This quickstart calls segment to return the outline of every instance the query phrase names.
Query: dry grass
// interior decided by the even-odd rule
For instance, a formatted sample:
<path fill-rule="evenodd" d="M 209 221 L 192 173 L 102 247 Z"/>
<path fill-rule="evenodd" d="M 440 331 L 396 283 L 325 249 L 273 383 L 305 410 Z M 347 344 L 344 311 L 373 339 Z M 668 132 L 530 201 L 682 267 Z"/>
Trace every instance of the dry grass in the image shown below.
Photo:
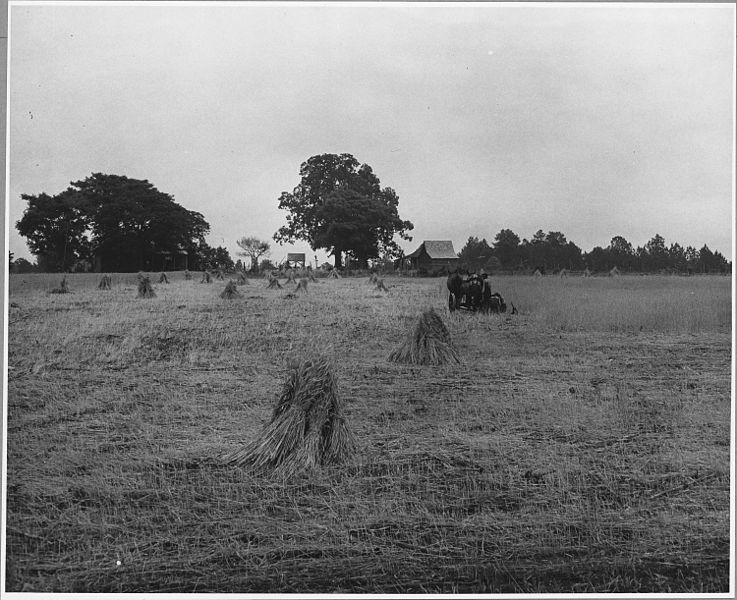
<path fill-rule="evenodd" d="M 520 277 L 490 278 L 492 291 L 500 291 L 507 302 L 513 302 L 520 313 L 530 315 L 538 327 L 568 331 L 626 332 L 653 332 L 696 333 L 702 331 L 729 331 L 731 326 L 731 303 L 726 292 L 730 284 L 730 279 L 717 276 L 709 277 L 621 276 L 617 277 L 566 278 L 548 277 Z"/>
<path fill-rule="evenodd" d="M 291 303 L 250 286 L 247 312 L 241 303 L 213 302 L 212 286 L 192 286 L 176 271 L 154 301 L 136 301 L 136 274 L 116 274 L 114 292 L 98 294 L 99 274 L 71 274 L 72 295 L 48 296 L 59 276 L 11 275 L 8 322 L 7 489 L 7 591 L 83 593 L 420 593 L 726 593 L 729 584 L 731 285 L 729 278 L 492 277 L 491 288 L 519 307 L 520 315 L 447 315 L 444 280 L 392 278 L 392 295 L 366 296 L 365 281 L 346 278 L 321 284 Z M 292 371 L 287 356 L 314 356 L 316 349 L 330 360 L 357 449 L 339 466 L 326 465 L 287 479 L 202 459 L 239 451 L 268 427 L 274 411 L 275 383 Z M 417 321 L 417 306 L 430 306 L 441 316 L 463 362 L 429 368 L 385 361 L 398 338 Z"/>
<path fill-rule="evenodd" d="M 58 288 L 53 288 L 49 293 L 56 294 L 65 294 L 70 292 L 68 287 L 67 278 L 63 277 Z"/>
<path fill-rule="evenodd" d="M 227 284 L 220 296 L 221 299 L 237 299 L 242 298 L 242 294 L 238 291 L 236 282 L 232 280 L 227 283 Z"/>
<path fill-rule="evenodd" d="M 112 278 L 108 273 L 102 276 L 98 285 L 98 289 L 103 290 L 111 290 L 112 286 Z"/>
<path fill-rule="evenodd" d="M 450 334 L 443 321 L 432 308 L 422 313 L 415 326 L 409 333 L 403 343 L 391 353 L 388 358 L 390 362 L 414 364 L 419 365 L 441 365 L 449 363 L 460 363 L 460 358 L 452 344 Z"/>
<path fill-rule="evenodd" d="M 140 281 L 139 281 L 137 298 L 143 298 L 148 299 L 157 297 L 156 295 L 150 281 L 150 277 L 141 277 Z"/>
<path fill-rule="evenodd" d="M 300 291 L 301 290 L 305 292 L 305 294 L 308 290 L 308 280 L 309 279 L 303 278 L 299 280 L 299 281 L 296 288 L 295 289 L 295 293 Z"/>
<path fill-rule="evenodd" d="M 338 393 L 336 380 L 328 359 L 321 357 L 314 360 L 302 361 L 291 368 L 279 399 L 273 411 L 270 423 L 255 440 L 249 443 L 243 448 L 223 456 L 222 462 L 248 468 L 261 473 L 273 473 L 281 477 L 290 478 L 320 466 L 343 463 L 355 451 L 355 443 L 343 416 L 343 403 Z"/>

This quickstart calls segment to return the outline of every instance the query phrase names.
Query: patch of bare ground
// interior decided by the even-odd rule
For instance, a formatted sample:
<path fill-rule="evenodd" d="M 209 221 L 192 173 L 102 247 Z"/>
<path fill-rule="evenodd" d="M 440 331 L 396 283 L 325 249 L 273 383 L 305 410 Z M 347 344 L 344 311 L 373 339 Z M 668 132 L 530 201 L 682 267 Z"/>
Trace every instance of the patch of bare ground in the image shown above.
<path fill-rule="evenodd" d="M 521 283 L 498 280 L 518 292 L 519 317 L 448 315 L 436 280 L 392 281 L 387 295 L 373 296 L 350 278 L 327 280 L 287 303 L 277 295 L 223 302 L 215 291 L 172 275 L 170 286 L 157 286 L 157 297 L 144 302 L 119 289 L 99 293 L 70 278 L 75 293 L 60 298 L 40 293 L 44 285 L 22 286 L 14 295 L 9 334 L 7 571 L 6 590 L 45 592 L 498 593 L 725 592 L 729 585 L 730 334 L 723 325 L 702 331 L 563 329 L 539 322 Z M 347 463 L 285 479 L 253 475 L 215 459 L 255 438 L 269 420 L 290 360 L 318 350 L 332 358 L 349 426 L 357 438 L 358 451 Z M 386 358 L 429 305 L 443 315 L 462 362 L 458 365 L 416 366 L 391 363 Z"/>

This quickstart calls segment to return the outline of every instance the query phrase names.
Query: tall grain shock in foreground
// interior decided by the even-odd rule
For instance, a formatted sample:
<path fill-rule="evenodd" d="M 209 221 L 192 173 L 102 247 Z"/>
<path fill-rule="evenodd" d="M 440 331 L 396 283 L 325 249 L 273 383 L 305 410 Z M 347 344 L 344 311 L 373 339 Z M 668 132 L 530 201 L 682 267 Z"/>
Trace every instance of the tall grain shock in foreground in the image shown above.
<path fill-rule="evenodd" d="M 335 464 L 345 461 L 355 452 L 355 442 L 343 415 L 343 403 L 338 394 L 337 383 L 327 358 L 320 357 L 313 360 L 305 360 L 291 367 L 269 423 L 257 438 L 241 449 L 223 456 L 223 462 L 248 468 L 258 473 L 271 473 L 288 477 L 322 465 Z"/>
<path fill-rule="evenodd" d="M 460 359 L 452 344 L 450 334 L 441 318 L 432 308 L 423 312 L 414 329 L 409 332 L 404 342 L 387 357 L 390 362 L 428 365 L 438 365 L 450 363 L 460 363 Z"/>

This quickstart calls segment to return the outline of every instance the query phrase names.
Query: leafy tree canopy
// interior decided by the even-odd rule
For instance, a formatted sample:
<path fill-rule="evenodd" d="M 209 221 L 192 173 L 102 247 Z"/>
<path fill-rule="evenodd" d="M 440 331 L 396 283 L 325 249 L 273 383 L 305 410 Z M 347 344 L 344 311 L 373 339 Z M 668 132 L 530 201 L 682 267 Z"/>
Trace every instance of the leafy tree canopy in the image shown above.
<path fill-rule="evenodd" d="M 523 259 L 520 249 L 520 240 L 519 236 L 509 229 L 502 229 L 496 235 L 494 241 L 494 254 L 504 266 L 511 267 L 518 265 Z"/>
<path fill-rule="evenodd" d="M 630 242 L 629 242 L 622 236 L 616 236 L 611 239 L 610 244 L 608 250 L 612 253 L 616 255 L 627 256 L 633 256 L 633 248 Z"/>
<path fill-rule="evenodd" d="M 479 241 L 478 237 L 470 236 L 465 245 L 458 254 L 462 266 L 469 270 L 475 271 L 486 267 L 492 257 L 492 250 L 485 238 Z"/>
<path fill-rule="evenodd" d="M 407 232 L 413 230 L 413 224 L 400 218 L 398 212 L 398 197 L 395 191 L 388 187 L 382 189 L 379 180 L 369 165 L 359 163 L 351 154 L 325 154 L 313 156 L 300 166 L 300 182 L 291 193 L 283 192 L 279 199 L 279 208 L 288 211 L 287 224 L 274 233 L 274 240 L 280 243 L 292 243 L 297 240 L 307 241 L 313 250 L 320 248 L 328 250 L 335 257 L 335 267 L 341 267 L 343 253 L 349 254 L 361 264 L 380 255 L 400 256 L 401 251 L 394 239 L 395 234 L 408 241 L 412 239 Z"/>
<path fill-rule="evenodd" d="M 261 256 L 268 255 L 270 251 L 270 246 L 268 242 L 259 239 L 255 237 L 243 237 L 235 243 L 244 251 L 236 253 L 240 256 L 249 257 L 251 258 L 251 270 L 255 270 L 258 265 L 258 260 Z"/>
<path fill-rule="evenodd" d="M 29 204 L 22 218 L 16 225 L 20 234 L 27 237 L 30 250 L 51 270 L 67 270 L 78 259 L 90 258 L 94 255 L 101 259 L 103 271 L 133 271 L 146 268 L 155 268 L 152 262 L 158 252 L 195 251 L 210 227 L 200 213 L 188 210 L 176 203 L 171 196 L 159 191 L 149 181 L 132 179 L 122 176 L 93 173 L 89 178 L 72 183 L 68 189 L 55 196 L 44 195 L 21 195 Z"/>
<path fill-rule="evenodd" d="M 15 273 L 22 274 L 36 272 L 40 271 L 37 265 L 33 264 L 25 258 L 20 257 L 12 263 L 10 268 L 10 272 Z"/>
<path fill-rule="evenodd" d="M 29 203 L 23 216 L 15 225 L 21 236 L 26 237 L 29 250 L 39 258 L 39 264 L 51 271 L 62 271 L 70 268 L 78 259 L 89 255 L 91 247 L 89 234 L 90 216 L 74 189 L 70 188 L 55 196 L 42 193 L 36 196 L 24 194 L 20 197 Z"/>
<path fill-rule="evenodd" d="M 203 242 L 199 247 L 197 253 L 199 260 L 197 267 L 201 270 L 217 269 L 225 271 L 231 271 L 235 269 L 235 265 L 227 249 L 221 246 L 214 248 Z"/>

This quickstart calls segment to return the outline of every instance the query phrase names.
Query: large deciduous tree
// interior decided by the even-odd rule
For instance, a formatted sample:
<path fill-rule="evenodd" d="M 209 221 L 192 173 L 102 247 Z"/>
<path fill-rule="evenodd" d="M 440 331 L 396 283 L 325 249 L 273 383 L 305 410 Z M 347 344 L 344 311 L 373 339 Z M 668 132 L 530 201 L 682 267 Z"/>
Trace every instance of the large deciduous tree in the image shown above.
<path fill-rule="evenodd" d="M 268 242 L 259 239 L 255 237 L 243 237 L 235 243 L 244 251 L 236 253 L 240 256 L 249 257 L 251 260 L 251 271 L 256 270 L 258 266 L 258 261 L 261 256 L 267 256 L 270 251 L 270 246 Z"/>
<path fill-rule="evenodd" d="M 79 259 L 89 256 L 91 245 L 89 233 L 90 216 L 76 190 L 70 188 L 54 196 L 43 193 L 36 195 L 21 194 L 21 198 L 29 203 L 24 215 L 15 225 L 21 236 L 26 237 L 29 249 L 36 256 L 39 267 L 46 271 L 66 271 Z"/>
<path fill-rule="evenodd" d="M 379 180 L 369 165 L 359 163 L 351 154 L 325 154 L 313 156 L 300 166 L 300 182 L 291 193 L 283 192 L 279 199 L 279 208 L 288 211 L 287 224 L 274 233 L 274 240 L 280 243 L 291 243 L 297 240 L 307 241 L 313 250 L 320 248 L 326 249 L 333 255 L 336 269 L 341 267 L 343 254 L 351 255 L 360 265 L 365 265 L 369 259 L 385 256 L 398 256 L 402 252 L 394 239 L 395 235 L 407 241 L 412 239 L 407 232 L 413 230 L 413 224 L 400 218 L 398 212 L 398 197 L 395 191 L 388 187 L 382 189 Z"/>
<path fill-rule="evenodd" d="M 27 238 L 31 250 L 47 270 L 67 270 L 76 260 L 97 257 L 104 271 L 133 271 L 156 267 L 154 261 L 157 253 L 185 251 L 194 256 L 210 227 L 201 214 L 184 208 L 169 195 L 159 191 L 149 181 L 132 179 L 123 176 L 95 173 L 81 181 L 73 182 L 68 189 L 57 195 L 21 196 L 30 203 L 22 218 L 16 225 L 19 233 Z"/>

